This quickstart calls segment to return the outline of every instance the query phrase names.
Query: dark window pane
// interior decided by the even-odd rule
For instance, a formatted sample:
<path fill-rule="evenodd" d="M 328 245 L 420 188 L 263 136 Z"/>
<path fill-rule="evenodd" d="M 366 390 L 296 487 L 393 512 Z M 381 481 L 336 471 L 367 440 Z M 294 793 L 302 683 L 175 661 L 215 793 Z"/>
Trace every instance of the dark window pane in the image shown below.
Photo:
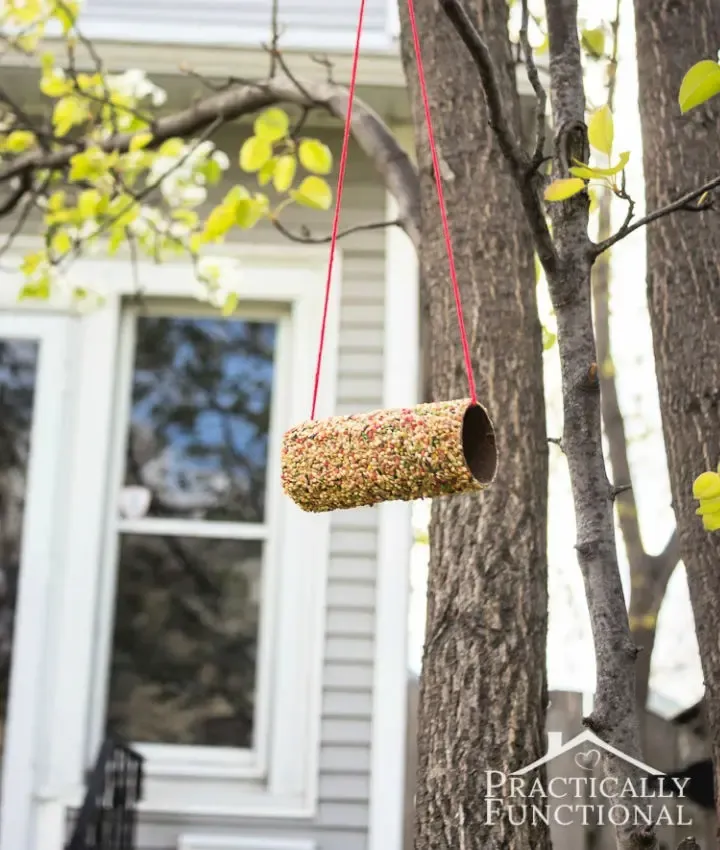
<path fill-rule="evenodd" d="M 27 472 L 29 457 L 37 363 L 38 345 L 35 341 L 17 340 L 13 341 L 0 341 L 0 758 L 4 747 L 4 735 L 9 695 L 9 684 L 12 656 L 14 624 L 19 576 Z"/>
<path fill-rule="evenodd" d="M 121 535 L 119 567 L 108 704 L 108 729 L 131 741 L 176 744 L 249 748 L 252 743 L 260 597 L 262 543 L 255 541 Z"/>
<path fill-rule="evenodd" d="M 267 453 L 276 334 L 276 324 L 225 319 L 142 317 L 137 321 L 137 345 L 132 387 L 132 407 L 126 465 L 126 485 L 147 487 L 152 495 L 147 515 L 155 517 L 178 517 L 213 520 L 256 522 L 264 521 Z"/>

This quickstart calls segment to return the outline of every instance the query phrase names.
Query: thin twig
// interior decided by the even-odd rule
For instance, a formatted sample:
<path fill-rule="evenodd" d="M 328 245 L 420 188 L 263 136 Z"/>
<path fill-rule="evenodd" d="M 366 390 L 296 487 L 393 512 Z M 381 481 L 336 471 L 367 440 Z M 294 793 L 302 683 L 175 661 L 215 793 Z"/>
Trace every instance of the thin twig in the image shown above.
<path fill-rule="evenodd" d="M 511 170 L 519 191 L 525 213 L 533 234 L 537 254 L 545 271 L 549 275 L 556 269 L 557 253 L 548 226 L 543 206 L 534 181 L 530 158 L 523 149 L 507 118 L 492 57 L 488 45 L 463 6 L 460 0 L 440 0 L 441 6 L 468 49 L 480 76 L 490 123 L 500 148 Z"/>
<path fill-rule="evenodd" d="M 294 233 L 286 228 L 278 219 L 272 217 L 271 221 L 276 230 L 291 241 L 303 244 L 326 244 L 330 242 L 332 237 L 328 235 L 320 237 L 313 237 L 305 227 L 300 234 Z M 384 229 L 395 226 L 401 226 L 401 221 L 397 220 L 385 221 L 353 226 L 339 232 L 337 238 L 340 239 L 355 233 Z"/>
<path fill-rule="evenodd" d="M 639 219 L 632 224 L 626 219 L 627 224 L 620 228 L 617 233 L 592 247 L 592 256 L 596 257 L 638 229 L 670 214 L 680 211 L 688 211 L 688 204 L 720 186 L 720 174 L 700 187 L 689 192 L 672 202 L 658 209 Z"/>
<path fill-rule="evenodd" d="M 528 0 L 522 0 L 522 17 L 519 38 L 523 51 L 527 76 L 536 97 L 536 137 L 535 148 L 531 158 L 530 173 L 534 172 L 539 168 L 543 161 L 546 137 L 546 122 L 547 94 L 539 78 L 538 70 L 534 58 L 528 35 L 529 12 L 528 5 Z"/>
<path fill-rule="evenodd" d="M 493 60 L 486 42 L 460 0 L 440 0 L 442 8 L 467 47 L 480 75 L 488 108 L 490 126 L 492 127 L 504 156 L 520 172 L 526 172 L 530 164 L 530 160 L 524 151 L 510 125 L 506 114 Z"/>

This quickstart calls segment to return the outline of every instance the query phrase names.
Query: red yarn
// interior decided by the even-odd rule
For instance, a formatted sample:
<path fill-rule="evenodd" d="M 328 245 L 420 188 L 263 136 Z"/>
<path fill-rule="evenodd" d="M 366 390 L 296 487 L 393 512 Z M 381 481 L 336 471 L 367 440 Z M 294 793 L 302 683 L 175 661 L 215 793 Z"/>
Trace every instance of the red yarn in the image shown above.
<path fill-rule="evenodd" d="M 439 160 L 434 134 L 414 8 L 414 0 L 408 0 L 408 11 L 418 69 L 418 75 L 424 110 L 445 242 L 463 352 L 472 404 L 478 401 L 469 345 L 466 332 L 458 280 L 441 177 Z M 311 420 L 315 417 L 327 322 L 327 317 L 338 234 L 340 213 L 350 135 L 353 105 L 366 0 L 360 0 L 360 5 L 353 58 L 343 141 L 337 184 L 335 209 L 332 227 L 324 305 L 313 393 Z"/>

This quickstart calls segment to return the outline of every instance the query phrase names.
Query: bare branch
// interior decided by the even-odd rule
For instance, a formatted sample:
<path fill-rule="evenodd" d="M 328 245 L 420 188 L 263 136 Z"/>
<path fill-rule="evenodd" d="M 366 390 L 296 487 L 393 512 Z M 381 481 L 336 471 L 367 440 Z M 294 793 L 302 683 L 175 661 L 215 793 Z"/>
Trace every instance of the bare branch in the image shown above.
<path fill-rule="evenodd" d="M 480 75 L 488 107 L 489 121 L 504 155 L 518 172 L 526 172 L 530 165 L 530 161 L 510 125 L 505 111 L 494 65 L 489 49 L 483 37 L 459 0 L 441 0 L 441 5 L 447 16 L 464 42 L 472 57 Z"/>
<path fill-rule="evenodd" d="M 532 161 L 522 148 L 508 121 L 503 105 L 493 61 L 488 47 L 483 37 L 462 5 L 461 0 L 439 0 L 443 9 L 470 52 L 480 75 L 489 115 L 489 122 L 494 131 L 500 148 L 510 167 L 517 185 L 528 222 L 531 228 L 538 256 L 543 267 L 548 275 L 555 270 L 557 259 L 555 248 L 546 220 L 544 208 L 538 193 Z"/>
<path fill-rule="evenodd" d="M 672 202 L 650 213 L 630 225 L 628 218 L 624 225 L 612 236 L 592 247 L 592 256 L 596 257 L 635 231 L 659 219 L 676 212 L 683 211 L 702 212 L 706 207 L 691 209 L 688 205 L 710 192 L 720 187 L 720 174 L 700 187 L 689 192 Z"/>
<path fill-rule="evenodd" d="M 346 88 L 326 83 L 302 82 L 302 90 L 288 78 L 279 77 L 252 84 L 232 84 L 226 89 L 201 99 L 186 109 L 155 121 L 153 145 L 157 146 L 169 138 L 178 137 L 186 138 L 219 120 L 226 123 L 271 105 L 283 102 L 305 107 L 323 108 L 339 120 L 344 120 L 347 108 L 348 94 Z M 370 159 L 388 189 L 398 201 L 400 224 L 417 247 L 420 239 L 419 214 L 419 184 L 415 166 L 382 119 L 366 105 L 356 100 L 354 104 L 352 129 L 355 141 Z M 72 157 L 83 149 L 76 144 L 67 144 L 48 154 L 36 149 L 0 166 L 0 183 L 43 169 L 56 170 L 68 165 Z M 107 152 L 114 151 L 127 152 L 133 134 L 114 134 L 100 145 Z"/>
<path fill-rule="evenodd" d="M 519 38 L 522 47 L 528 79 L 536 96 L 536 139 L 535 148 L 531 158 L 530 167 L 531 171 L 536 171 L 543 162 L 546 137 L 546 120 L 547 96 L 544 88 L 540 80 L 537 67 L 529 41 L 528 32 L 529 15 L 528 0 L 522 0 L 522 17 Z"/>
<path fill-rule="evenodd" d="M 291 241 L 303 244 L 328 244 L 331 240 L 331 235 L 327 235 L 320 237 L 313 237 L 307 228 L 302 228 L 301 233 L 297 234 L 289 230 L 277 219 L 273 218 L 271 221 L 276 230 Z M 337 238 L 342 239 L 349 235 L 360 232 L 364 232 L 382 229 L 400 225 L 400 220 L 396 220 L 377 222 L 353 226 L 339 232 Z"/>
<path fill-rule="evenodd" d="M 23 198 L 32 188 L 32 179 L 31 174 L 27 173 L 20 176 L 16 185 L 0 205 L 0 219 L 14 211 L 17 206 Z"/>

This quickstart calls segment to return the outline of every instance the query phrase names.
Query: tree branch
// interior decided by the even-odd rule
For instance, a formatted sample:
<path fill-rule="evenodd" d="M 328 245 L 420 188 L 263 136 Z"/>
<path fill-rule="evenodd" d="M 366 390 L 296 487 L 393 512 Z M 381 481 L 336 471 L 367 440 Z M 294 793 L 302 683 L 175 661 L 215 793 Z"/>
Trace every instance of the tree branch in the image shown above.
<path fill-rule="evenodd" d="M 658 616 L 669 580 L 678 561 L 677 535 L 674 531 L 663 553 L 656 557 L 649 556 L 643 543 L 628 454 L 628 445 L 624 419 L 619 403 L 610 337 L 610 258 L 607 254 L 598 258 L 593 267 L 592 278 L 597 355 L 600 366 L 601 409 L 614 483 L 622 487 L 621 493 L 615 488 L 617 515 L 629 565 L 631 590 L 628 621 L 634 642 L 642 651 L 638 656 L 635 667 L 635 695 L 642 734 L 648 696 L 652 657 Z M 620 0 L 616 0 L 615 16 L 611 24 L 613 43 L 608 67 L 607 106 L 613 111 L 616 91 L 620 16 Z M 611 207 L 613 195 L 606 189 L 600 197 L 598 215 L 598 240 L 601 244 L 612 235 Z M 628 195 L 629 208 L 624 228 L 630 223 L 634 204 Z"/>
<path fill-rule="evenodd" d="M 480 75 L 488 108 L 489 120 L 504 156 L 520 172 L 529 169 L 530 161 L 510 125 L 505 110 L 492 58 L 487 44 L 462 4 L 459 0 L 441 0 L 441 4 L 447 16 L 464 42 L 472 57 Z"/>
<path fill-rule="evenodd" d="M 720 174 L 700 187 L 689 192 L 672 202 L 650 213 L 631 224 L 632 208 L 630 209 L 628 218 L 622 227 L 612 236 L 592 247 L 591 255 L 596 257 L 635 231 L 657 220 L 675 212 L 683 211 L 694 212 L 702 212 L 705 208 L 692 209 L 687 206 L 705 194 L 720 187 Z"/>
<path fill-rule="evenodd" d="M 276 230 L 291 241 L 302 244 L 328 244 L 332 239 L 331 235 L 327 235 L 319 237 L 312 236 L 307 228 L 302 228 L 301 234 L 294 233 L 286 228 L 278 219 L 274 218 L 271 221 Z M 360 232 L 364 232 L 382 229 L 400 225 L 399 219 L 388 221 L 384 221 L 358 225 L 353 226 L 339 232 L 337 238 L 342 239 L 349 235 Z"/>
<path fill-rule="evenodd" d="M 153 124 L 154 146 L 172 137 L 188 137 L 219 120 L 229 122 L 274 104 L 283 102 L 305 107 L 321 107 L 340 120 L 345 119 L 349 92 L 342 87 L 326 83 L 302 82 L 302 92 L 290 78 L 277 77 L 252 84 L 233 84 L 224 90 L 207 96 L 186 109 L 158 120 Z M 354 104 L 352 129 L 355 141 L 369 158 L 388 189 L 397 201 L 399 210 L 398 221 L 417 247 L 420 238 L 419 215 L 419 183 L 415 166 L 382 119 L 366 105 L 356 100 Z M 0 183 L 43 169 L 56 170 L 68 165 L 72 157 L 85 147 L 82 143 L 64 145 L 49 154 L 37 150 L 18 156 L 0 167 Z M 114 134 L 100 145 L 107 152 L 114 151 L 127 152 L 133 134 Z"/>
<path fill-rule="evenodd" d="M 494 66 L 489 49 L 483 37 L 459 0 L 440 0 L 442 8 L 467 47 L 480 75 L 489 115 L 489 122 L 494 131 L 499 146 L 509 165 L 518 188 L 527 219 L 532 231 L 538 256 L 546 273 L 550 274 L 556 268 L 557 256 L 547 223 L 544 208 L 539 194 L 531 159 L 522 148 L 509 123 L 505 112 Z"/>
<path fill-rule="evenodd" d="M 535 147 L 529 167 L 532 172 L 536 171 L 543 161 L 546 137 L 546 122 L 547 96 L 544 88 L 540 80 L 537 67 L 529 41 L 528 33 L 529 13 L 528 0 L 522 0 L 522 15 L 519 39 L 522 47 L 527 76 L 536 97 L 536 140 Z"/>

